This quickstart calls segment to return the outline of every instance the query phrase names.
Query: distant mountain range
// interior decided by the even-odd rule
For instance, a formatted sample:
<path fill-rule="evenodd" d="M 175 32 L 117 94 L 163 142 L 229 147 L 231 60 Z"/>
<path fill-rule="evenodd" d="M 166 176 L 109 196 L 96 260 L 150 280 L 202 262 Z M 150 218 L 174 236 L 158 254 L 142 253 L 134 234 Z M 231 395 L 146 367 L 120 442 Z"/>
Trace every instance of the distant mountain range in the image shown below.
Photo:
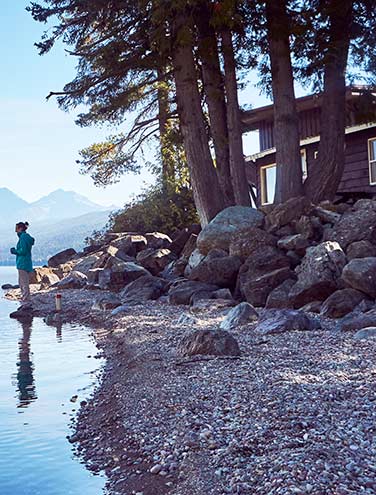
<path fill-rule="evenodd" d="M 43 263 L 49 257 L 59 251 L 71 247 L 79 250 L 83 248 L 85 238 L 91 235 L 94 230 L 101 230 L 107 223 L 111 212 L 118 209 L 116 206 L 106 207 L 94 203 L 87 198 L 72 191 L 57 190 L 34 202 L 30 203 L 21 198 L 7 188 L 0 188 L 0 264 L 14 263 L 14 256 L 9 255 L 9 248 L 15 244 L 17 240 L 14 230 L 14 223 L 27 220 L 30 224 L 29 232 L 37 239 L 33 252 L 35 263 Z"/>

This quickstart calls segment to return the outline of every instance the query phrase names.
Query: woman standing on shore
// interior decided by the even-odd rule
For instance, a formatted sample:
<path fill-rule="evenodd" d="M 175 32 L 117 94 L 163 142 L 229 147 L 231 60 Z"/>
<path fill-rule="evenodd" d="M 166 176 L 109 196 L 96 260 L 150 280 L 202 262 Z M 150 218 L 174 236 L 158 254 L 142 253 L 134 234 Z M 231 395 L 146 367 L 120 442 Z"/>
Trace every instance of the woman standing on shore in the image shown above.
<path fill-rule="evenodd" d="M 35 240 L 26 232 L 29 226 L 28 222 L 18 222 L 15 229 L 19 239 L 16 247 L 11 248 L 10 252 L 16 256 L 16 266 L 18 270 L 19 278 L 19 284 L 21 291 L 21 295 L 22 307 L 26 307 L 31 306 L 30 299 L 30 279 L 29 281 L 30 274 L 33 270 L 31 253 Z"/>

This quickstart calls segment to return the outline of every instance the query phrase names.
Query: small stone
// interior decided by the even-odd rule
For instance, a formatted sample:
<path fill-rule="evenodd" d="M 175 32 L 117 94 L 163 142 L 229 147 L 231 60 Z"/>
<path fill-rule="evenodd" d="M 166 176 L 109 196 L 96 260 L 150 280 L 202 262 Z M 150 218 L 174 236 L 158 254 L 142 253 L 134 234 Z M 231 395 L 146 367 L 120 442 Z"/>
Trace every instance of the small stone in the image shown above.
<path fill-rule="evenodd" d="M 160 473 L 162 469 L 162 466 L 159 464 L 154 465 L 150 470 L 150 473 L 156 475 Z"/>

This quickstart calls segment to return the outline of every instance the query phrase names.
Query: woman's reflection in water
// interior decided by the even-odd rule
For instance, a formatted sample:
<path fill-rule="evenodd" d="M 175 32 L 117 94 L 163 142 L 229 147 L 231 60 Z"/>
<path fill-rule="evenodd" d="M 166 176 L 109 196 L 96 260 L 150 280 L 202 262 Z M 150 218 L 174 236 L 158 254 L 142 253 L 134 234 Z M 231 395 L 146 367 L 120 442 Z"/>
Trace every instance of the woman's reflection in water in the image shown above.
<path fill-rule="evenodd" d="M 22 408 L 28 407 L 31 403 L 37 399 L 34 377 L 34 366 L 32 360 L 32 353 L 30 349 L 30 340 L 32 329 L 32 319 L 21 322 L 23 333 L 22 337 L 19 341 L 19 360 L 17 364 L 18 371 L 17 372 L 17 381 L 19 397 L 19 403 L 17 407 Z"/>

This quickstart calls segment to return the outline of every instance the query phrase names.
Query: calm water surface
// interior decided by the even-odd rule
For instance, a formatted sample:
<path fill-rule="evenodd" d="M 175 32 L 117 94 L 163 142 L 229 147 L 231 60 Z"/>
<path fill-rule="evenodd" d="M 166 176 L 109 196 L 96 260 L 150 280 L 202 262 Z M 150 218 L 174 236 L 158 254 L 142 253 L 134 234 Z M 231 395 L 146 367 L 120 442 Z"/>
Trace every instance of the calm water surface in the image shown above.
<path fill-rule="evenodd" d="M 17 304 L 4 300 L 0 290 L 0 495 L 102 495 L 105 481 L 102 477 L 91 475 L 73 455 L 72 448 L 65 437 L 72 433 L 69 426 L 81 399 L 89 397 L 102 362 L 93 358 L 97 351 L 90 335 L 85 329 L 71 325 L 64 325 L 60 328 L 47 326 L 41 319 L 34 319 L 32 323 L 21 323 L 9 318 L 9 313 L 15 309 Z M 15 268 L 0 267 L 0 285 L 7 283 L 16 283 Z M 76 404 L 70 401 L 73 395 L 79 395 Z"/>

